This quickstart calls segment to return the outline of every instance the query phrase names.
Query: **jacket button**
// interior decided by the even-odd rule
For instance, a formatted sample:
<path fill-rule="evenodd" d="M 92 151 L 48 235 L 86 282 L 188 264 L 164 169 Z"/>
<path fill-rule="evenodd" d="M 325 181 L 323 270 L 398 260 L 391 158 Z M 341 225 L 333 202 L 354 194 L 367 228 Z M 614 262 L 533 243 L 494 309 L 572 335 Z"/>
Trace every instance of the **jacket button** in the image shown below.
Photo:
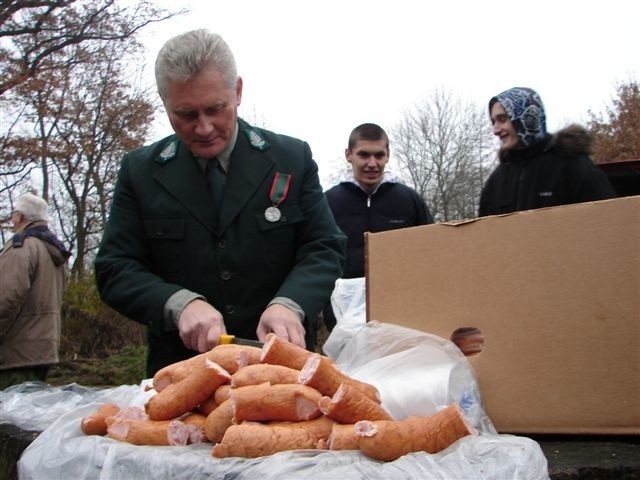
<path fill-rule="evenodd" d="M 226 308 L 226 313 L 231 315 L 235 313 L 233 306 L 229 305 L 227 305 Z"/>
<path fill-rule="evenodd" d="M 218 242 L 218 247 L 221 248 L 221 249 L 226 247 L 226 240 L 224 239 L 220 239 Z"/>
<path fill-rule="evenodd" d="M 221 279 L 224 280 L 229 280 L 231 277 L 231 275 L 229 271 L 223 271 L 221 274 Z"/>

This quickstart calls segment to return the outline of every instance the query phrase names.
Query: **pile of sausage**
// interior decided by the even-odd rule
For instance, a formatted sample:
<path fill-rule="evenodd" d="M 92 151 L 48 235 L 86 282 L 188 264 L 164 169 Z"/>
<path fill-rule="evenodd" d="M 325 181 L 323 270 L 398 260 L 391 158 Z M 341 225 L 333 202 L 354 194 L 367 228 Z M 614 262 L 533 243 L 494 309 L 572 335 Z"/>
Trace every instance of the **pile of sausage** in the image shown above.
<path fill-rule="evenodd" d="M 340 371 L 330 358 L 309 351 L 269 334 L 263 348 L 231 344 L 218 346 L 207 352 L 168 366 L 157 372 L 153 379 L 153 387 L 157 393 L 150 398 L 143 408 L 131 406 L 122 408 L 113 404 L 103 404 L 98 411 L 82 419 L 81 428 L 85 434 L 107 435 L 115 439 L 138 445 L 183 445 L 208 441 L 214 444 L 212 453 L 213 457 L 260 457 L 282 451 L 304 449 L 359 450 L 369 457 L 379 460 L 392 461 L 408 453 L 421 451 L 436 453 L 463 437 L 477 432 L 464 418 L 459 407 L 453 404 L 429 417 L 410 417 L 404 420 L 394 420 L 381 405 L 378 390 L 372 385 L 352 378 Z"/>

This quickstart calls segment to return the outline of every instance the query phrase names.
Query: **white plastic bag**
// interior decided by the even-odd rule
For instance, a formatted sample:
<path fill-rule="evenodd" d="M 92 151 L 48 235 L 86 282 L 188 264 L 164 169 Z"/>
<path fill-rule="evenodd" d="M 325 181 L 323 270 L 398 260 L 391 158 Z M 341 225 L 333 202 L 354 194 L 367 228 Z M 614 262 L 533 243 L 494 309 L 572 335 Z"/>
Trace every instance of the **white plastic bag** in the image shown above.
<path fill-rule="evenodd" d="M 373 322 L 366 323 L 350 334 L 342 349 L 334 359 L 342 371 L 355 378 L 376 386 L 381 393 L 382 405 L 395 419 L 400 420 L 413 415 L 429 416 L 453 403 L 458 403 L 473 426 L 483 433 L 497 433 L 484 409 L 478 384 L 473 370 L 467 359 L 453 343 L 436 336 L 396 325 Z M 330 335 L 342 335 L 341 330 Z"/>
<path fill-rule="evenodd" d="M 330 335 L 323 346 L 324 353 L 333 358 L 337 356 L 351 336 L 358 328 L 366 323 L 366 299 L 365 278 L 355 278 L 353 279 L 338 279 L 331 296 L 331 302 L 333 311 L 336 318 L 336 323 Z"/>
<path fill-rule="evenodd" d="M 479 431 L 486 433 L 497 433 L 484 409 L 478 384 L 472 367 L 456 345 L 450 341 L 434 335 L 396 325 L 377 322 L 366 322 L 366 286 L 364 278 L 338 279 L 331 298 L 336 320 L 336 326 L 325 342 L 324 353 L 333 358 L 343 371 L 353 377 L 376 386 L 381 393 L 383 407 L 396 419 L 400 420 L 412 415 L 428 416 L 453 403 L 459 403 L 468 419 Z"/>

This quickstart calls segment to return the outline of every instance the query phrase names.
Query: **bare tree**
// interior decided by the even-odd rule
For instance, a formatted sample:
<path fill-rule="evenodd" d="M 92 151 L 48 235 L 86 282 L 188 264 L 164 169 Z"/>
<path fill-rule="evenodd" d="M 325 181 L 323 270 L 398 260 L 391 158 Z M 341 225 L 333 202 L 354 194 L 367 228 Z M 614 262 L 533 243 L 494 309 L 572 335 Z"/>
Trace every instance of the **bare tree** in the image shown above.
<path fill-rule="evenodd" d="M 0 163 L 0 226 L 3 241 L 10 226 L 10 213 L 15 197 L 27 191 L 37 193 L 50 200 L 49 191 L 51 158 L 49 152 L 50 142 L 57 140 L 58 133 L 55 128 L 56 108 L 63 108 L 64 104 L 55 100 L 65 96 L 65 89 L 72 85 L 57 81 L 66 76 L 71 77 L 76 68 L 99 57 L 100 50 L 108 46 L 130 53 L 139 46 L 136 39 L 138 32 L 145 26 L 184 14 L 185 10 L 169 12 L 159 8 L 150 0 L 127 2 L 111 0 L 1 0 L 0 5 L 0 143 L 3 147 Z"/>
<path fill-rule="evenodd" d="M 9 90 L 45 72 L 60 68 L 69 68 L 73 63 L 84 61 L 61 53 L 78 45 L 93 46 L 103 43 L 132 39 L 140 29 L 150 24 L 162 21 L 184 13 L 184 11 L 168 13 L 154 5 L 151 0 L 140 0 L 126 6 L 114 0 L 3 0 L 0 4 L 0 97 Z M 60 58 L 65 58 L 68 63 L 60 63 Z"/>
<path fill-rule="evenodd" d="M 14 132 L 19 126 L 19 122 L 23 117 L 28 105 L 14 105 L 6 101 L 6 99 L 0 99 L 0 113 L 2 121 L 0 124 L 0 146 L 2 153 L 1 161 L 0 186 L 0 194 L 6 195 L 13 190 L 17 184 L 21 184 L 30 173 L 33 165 L 21 161 L 21 157 L 16 154 L 16 150 L 22 150 L 20 142 L 13 137 Z M 5 118 L 10 119 L 9 125 L 5 125 Z"/>
<path fill-rule="evenodd" d="M 20 109 L 20 120 L 3 139 L 8 154 L 0 166 L 0 176 L 10 198 L 34 189 L 30 174 L 37 169 L 42 193 L 56 212 L 56 228 L 74 253 L 71 273 L 82 279 L 97 247 L 106 220 L 118 164 L 124 152 L 143 145 L 158 103 L 151 91 L 141 85 L 141 65 L 132 66 L 130 59 L 141 52 L 141 46 L 133 40 L 120 42 L 85 43 L 73 46 L 55 54 L 55 61 L 72 68 L 41 71 L 38 76 L 16 86 L 3 100 L 11 99 L 16 110 Z"/>
<path fill-rule="evenodd" d="M 481 188 L 488 171 L 488 165 L 492 156 L 492 136 L 486 111 L 470 103 L 466 103 L 443 89 L 438 89 L 427 99 L 410 110 L 405 111 L 399 124 L 390 131 L 392 142 L 392 153 L 398 161 L 400 176 L 424 198 L 437 221 L 447 221 L 475 217 Z"/>
<path fill-rule="evenodd" d="M 141 87 L 131 86 L 136 83 L 125 75 L 125 69 L 130 72 L 132 67 L 123 63 L 122 49 L 113 45 L 105 45 L 98 52 L 94 52 L 94 61 L 75 68 L 72 75 L 62 76 L 59 82 L 60 87 L 53 97 L 49 94 L 41 96 L 47 101 L 34 105 L 34 110 L 45 113 L 51 111 L 41 121 L 47 125 L 43 132 L 53 131 L 56 135 L 47 142 L 46 150 L 51 170 L 55 177 L 55 183 L 52 187 L 54 205 L 58 208 L 60 223 L 65 238 L 76 247 L 72 272 L 79 277 L 84 277 L 86 265 L 90 263 L 105 224 L 118 165 L 125 152 L 142 145 L 150 127 L 155 108 L 151 100 L 151 92 Z"/>

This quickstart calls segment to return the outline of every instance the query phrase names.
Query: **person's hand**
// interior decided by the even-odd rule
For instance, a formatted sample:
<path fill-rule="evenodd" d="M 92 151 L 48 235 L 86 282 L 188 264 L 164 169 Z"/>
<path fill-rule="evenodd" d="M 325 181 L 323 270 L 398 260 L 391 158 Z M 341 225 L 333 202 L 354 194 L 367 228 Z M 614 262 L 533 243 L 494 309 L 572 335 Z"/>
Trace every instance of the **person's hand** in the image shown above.
<path fill-rule="evenodd" d="M 257 336 L 260 341 L 264 342 L 266 335 L 271 332 L 280 337 L 306 349 L 305 338 L 305 330 L 298 315 L 293 311 L 283 305 L 273 304 L 266 309 L 261 316 L 257 330 Z"/>
<path fill-rule="evenodd" d="M 180 337 L 186 347 L 202 353 L 208 351 L 219 344 L 220 334 L 225 334 L 226 330 L 223 319 L 222 314 L 211 305 L 200 299 L 196 299 L 187 304 L 180 316 L 178 322 L 178 326 Z"/>

